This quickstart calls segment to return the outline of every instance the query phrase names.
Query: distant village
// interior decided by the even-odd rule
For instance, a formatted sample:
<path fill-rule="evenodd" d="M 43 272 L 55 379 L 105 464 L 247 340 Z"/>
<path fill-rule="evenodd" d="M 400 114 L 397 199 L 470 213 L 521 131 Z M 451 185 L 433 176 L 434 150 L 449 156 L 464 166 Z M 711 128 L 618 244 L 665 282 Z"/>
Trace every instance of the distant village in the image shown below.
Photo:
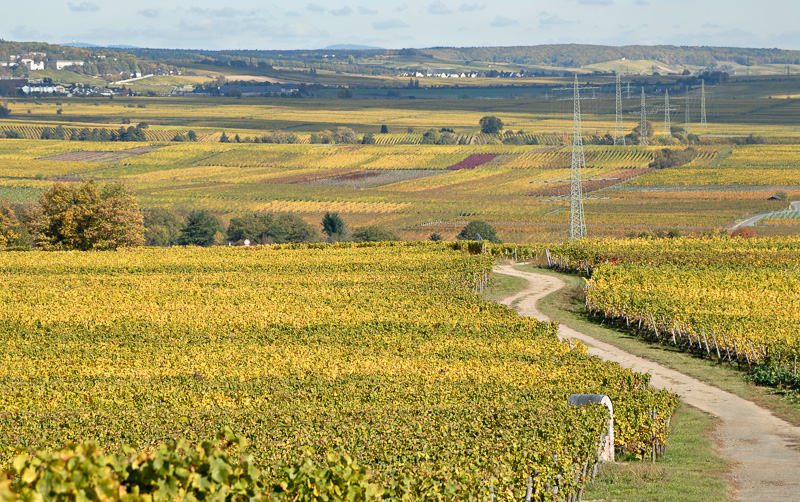
<path fill-rule="evenodd" d="M 79 96 L 102 96 L 107 97 L 132 95 L 132 91 L 123 86 L 126 82 L 154 76 L 169 75 L 180 75 L 179 71 L 175 68 L 160 64 L 153 64 L 146 67 L 148 74 L 144 75 L 141 67 L 136 64 L 131 65 L 116 58 L 98 55 L 86 60 L 68 59 L 58 59 L 48 53 L 40 52 L 26 52 L 28 53 L 6 55 L 0 63 L 0 94 L 49 95 L 61 95 L 66 97 Z M 97 85 L 89 84 L 58 84 L 46 75 L 38 75 L 28 72 L 44 72 L 49 70 L 67 70 L 84 74 L 91 79 L 97 79 Z"/>

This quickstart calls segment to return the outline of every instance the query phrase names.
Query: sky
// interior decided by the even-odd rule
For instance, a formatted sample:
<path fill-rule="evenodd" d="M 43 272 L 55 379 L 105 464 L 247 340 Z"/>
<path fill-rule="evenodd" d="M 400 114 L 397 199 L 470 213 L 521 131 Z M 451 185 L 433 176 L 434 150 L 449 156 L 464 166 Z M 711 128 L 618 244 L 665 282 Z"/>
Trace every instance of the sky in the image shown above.
<path fill-rule="evenodd" d="M 281 0 L 192 0 L 138 0 L 123 2 L 104 0 L 40 0 L 34 3 L 1 1 L 0 10 L 0 39 L 60 43 L 79 42 L 100 45 L 126 45 L 155 48 L 218 49 L 319 49 L 335 44 L 357 44 L 391 49 L 442 46 L 496 46 L 577 43 L 609 45 L 696 45 L 800 49 L 800 1 L 794 0 L 408 0 L 383 1 L 341 0 Z"/>

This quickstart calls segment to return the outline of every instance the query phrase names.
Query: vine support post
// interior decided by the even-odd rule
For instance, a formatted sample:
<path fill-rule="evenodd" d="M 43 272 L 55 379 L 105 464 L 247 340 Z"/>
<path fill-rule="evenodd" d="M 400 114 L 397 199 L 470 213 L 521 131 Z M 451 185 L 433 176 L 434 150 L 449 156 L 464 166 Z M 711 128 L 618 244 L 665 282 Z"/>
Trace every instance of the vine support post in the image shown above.
<path fill-rule="evenodd" d="M 748 344 L 753 357 L 753 363 L 756 364 L 758 363 L 758 358 L 753 348 L 752 343 L 749 339 L 748 341 Z"/>
<path fill-rule="evenodd" d="M 722 332 L 723 342 L 724 343 L 728 361 L 729 364 L 732 364 L 730 353 L 726 339 L 724 332 L 723 334 Z"/>

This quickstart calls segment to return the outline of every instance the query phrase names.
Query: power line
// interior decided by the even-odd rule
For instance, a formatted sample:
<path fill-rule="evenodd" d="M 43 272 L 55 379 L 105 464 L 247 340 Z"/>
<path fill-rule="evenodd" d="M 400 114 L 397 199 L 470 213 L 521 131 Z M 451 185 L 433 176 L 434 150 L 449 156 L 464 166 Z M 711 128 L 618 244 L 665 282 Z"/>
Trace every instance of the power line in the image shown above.
<path fill-rule="evenodd" d="M 585 168 L 585 159 L 582 141 L 580 99 L 577 75 L 576 74 L 574 85 L 574 115 L 573 142 L 571 166 L 570 181 L 570 239 L 574 240 L 582 239 L 587 236 L 584 218 L 583 207 L 582 178 L 582 169 Z"/>
<path fill-rule="evenodd" d="M 700 121 L 701 127 L 707 128 L 706 112 L 705 89 L 705 85 L 704 80 L 701 80 L 701 114 Z"/>
<path fill-rule="evenodd" d="M 625 139 L 622 120 L 622 97 L 620 75 L 616 74 L 616 113 L 615 122 L 614 141 L 614 145 L 625 145 Z"/>
<path fill-rule="evenodd" d="M 666 137 L 671 137 L 670 111 L 668 88 L 665 91 L 665 114 L 664 133 Z"/>
<path fill-rule="evenodd" d="M 646 114 L 645 91 L 644 87 L 643 85 L 641 95 L 641 111 L 640 134 L 640 145 L 648 146 L 648 143 Z"/>
<path fill-rule="evenodd" d="M 689 88 L 688 85 L 686 89 L 685 108 L 685 129 L 687 134 L 691 133 L 690 116 L 690 99 Z"/>

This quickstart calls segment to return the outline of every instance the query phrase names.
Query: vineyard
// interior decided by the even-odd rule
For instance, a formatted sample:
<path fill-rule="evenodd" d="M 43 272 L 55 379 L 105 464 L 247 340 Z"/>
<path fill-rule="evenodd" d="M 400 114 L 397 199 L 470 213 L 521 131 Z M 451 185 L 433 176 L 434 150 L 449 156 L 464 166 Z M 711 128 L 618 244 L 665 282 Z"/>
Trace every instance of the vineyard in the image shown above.
<path fill-rule="evenodd" d="M 393 228 L 406 240 L 425 240 L 433 231 L 452 239 L 460 229 L 425 225 L 438 221 L 468 221 L 472 219 L 511 223 L 501 228 L 501 240 L 520 242 L 558 241 L 565 237 L 569 214 L 560 200 L 567 193 L 571 155 L 570 147 L 493 145 L 367 145 L 257 144 L 206 142 L 152 143 L 158 149 L 148 152 L 149 143 L 60 141 L 0 139 L 0 185 L 18 201 L 30 200 L 57 181 L 73 182 L 87 179 L 124 182 L 136 190 L 142 207 L 169 207 L 184 211 L 204 209 L 220 214 L 224 220 L 249 211 L 284 211 L 297 213 L 314 225 L 326 211 L 340 211 L 351 225 L 381 225 Z M 746 167 L 740 159 L 766 154 L 772 146 L 755 145 L 725 150 L 699 146 L 688 165 L 654 169 L 649 166 L 664 147 L 585 146 L 587 163 L 584 190 L 594 198 L 585 205 L 591 235 L 626 236 L 656 227 L 663 230 L 678 228 L 684 233 L 698 233 L 731 224 L 744 215 L 786 209 L 781 201 L 768 200 L 778 189 L 800 198 L 797 169 L 776 166 Z M 775 146 L 790 157 L 793 148 Z M 774 231 L 792 231 L 791 224 Z"/>
<path fill-rule="evenodd" d="M 21 138 L 31 140 L 40 140 L 45 129 L 53 130 L 53 126 L 37 125 L 12 125 L 0 124 L 0 131 L 4 134 L 9 131 L 13 131 L 19 133 Z M 168 142 L 173 140 L 177 135 L 186 134 L 189 130 L 171 129 L 148 129 L 144 130 L 147 141 L 160 142 Z M 197 139 L 200 142 L 218 142 L 222 134 L 219 133 L 196 131 Z M 74 134 L 79 134 L 82 129 L 99 129 L 96 127 L 90 127 L 63 127 L 66 138 Z M 99 127 L 109 132 L 119 130 L 120 127 L 128 127 L 126 126 L 119 126 L 115 127 Z"/>
<path fill-rule="evenodd" d="M 493 264 L 492 257 L 456 252 L 439 245 L 358 246 L 314 246 L 196 249 L 147 249 L 117 253 L 49 253 L 46 261 L 37 253 L 2 253 L 0 269 L 6 281 L 0 293 L 0 344 L 4 347 L 0 381 L 0 439 L 2 463 L 9 462 L 15 447 L 54 448 L 67 441 L 95 438 L 108 449 L 128 442 L 146 450 L 171 437 L 211 438 L 225 425 L 249 438 L 256 463 L 271 477 L 273 466 L 303 458 L 324 459 L 327 452 L 345 452 L 371 469 L 372 480 L 415 498 L 434 486 L 448 486 L 456 498 L 493 492 L 503 500 L 521 499 L 530 477 L 535 500 L 575 499 L 591 476 L 607 415 L 604 407 L 573 407 L 566 403 L 570 393 L 605 393 L 614 401 L 616 447 L 642 456 L 666 441 L 668 419 L 676 405 L 675 395 L 650 389 L 647 377 L 589 356 L 581 343 L 557 341 L 555 326 L 519 317 L 507 307 L 485 302 L 474 292 Z"/>
<path fill-rule="evenodd" d="M 626 325 L 648 334 L 660 342 L 678 345 L 717 360 L 750 366 L 758 364 L 783 365 L 796 372 L 796 358 L 800 352 L 800 270 L 797 265 L 800 242 L 797 238 L 749 239 L 725 238 L 604 241 L 573 243 L 554 248 L 554 261 L 561 267 L 576 269 L 589 273 L 591 278 L 586 289 L 586 303 L 589 310 L 612 319 L 618 319 Z"/>

